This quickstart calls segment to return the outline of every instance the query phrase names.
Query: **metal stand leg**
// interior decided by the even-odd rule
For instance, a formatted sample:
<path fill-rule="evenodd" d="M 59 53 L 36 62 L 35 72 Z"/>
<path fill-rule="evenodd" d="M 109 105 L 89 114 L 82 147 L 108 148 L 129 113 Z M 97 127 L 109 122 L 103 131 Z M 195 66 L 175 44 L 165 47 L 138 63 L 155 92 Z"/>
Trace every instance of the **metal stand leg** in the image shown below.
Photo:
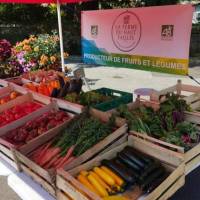
<path fill-rule="evenodd" d="M 85 77 L 82 77 L 83 80 L 88 90 L 91 91 L 91 89 Z"/>

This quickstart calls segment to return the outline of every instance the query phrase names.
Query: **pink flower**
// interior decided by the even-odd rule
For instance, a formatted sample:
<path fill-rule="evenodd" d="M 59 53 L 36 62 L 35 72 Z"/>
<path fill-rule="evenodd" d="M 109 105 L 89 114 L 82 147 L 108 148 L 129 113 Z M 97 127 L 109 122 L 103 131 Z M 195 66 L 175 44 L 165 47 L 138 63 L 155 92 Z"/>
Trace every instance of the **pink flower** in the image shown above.
<path fill-rule="evenodd" d="M 1 40 L 0 41 L 0 61 L 4 61 L 10 57 L 11 55 L 11 47 L 12 47 L 9 41 L 8 41 L 4 39 L 3 39 Z"/>

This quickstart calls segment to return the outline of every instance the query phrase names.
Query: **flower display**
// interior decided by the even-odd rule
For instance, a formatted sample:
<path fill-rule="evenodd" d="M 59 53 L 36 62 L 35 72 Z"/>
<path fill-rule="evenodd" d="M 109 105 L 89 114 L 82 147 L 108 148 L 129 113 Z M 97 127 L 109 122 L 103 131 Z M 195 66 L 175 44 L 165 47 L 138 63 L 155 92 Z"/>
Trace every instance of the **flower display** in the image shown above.
<path fill-rule="evenodd" d="M 10 42 L 5 39 L 1 39 L 0 42 L 0 62 L 3 62 L 11 56 L 11 47 L 12 47 L 10 43 Z"/>
<path fill-rule="evenodd" d="M 47 34 L 43 34 L 36 36 L 30 36 L 29 38 L 17 43 L 14 47 L 12 53 L 13 51 L 13 55 L 18 63 L 22 66 L 24 72 L 30 71 L 32 70 L 43 69 L 47 70 L 51 69 L 58 70 L 61 66 L 60 52 L 59 45 L 59 38 L 55 33 L 51 35 Z M 67 53 L 64 54 L 68 55 Z"/>
<path fill-rule="evenodd" d="M 6 78 L 18 76 L 23 73 L 23 69 L 21 65 L 15 60 L 10 59 L 5 62 L 3 63 L 0 63 L 0 78 Z"/>
<path fill-rule="evenodd" d="M 5 78 L 17 76 L 25 72 L 41 69 L 48 70 L 50 69 L 59 70 L 61 67 L 60 51 L 59 44 L 59 37 L 54 33 L 50 35 L 48 34 L 41 34 L 37 36 L 33 36 L 33 35 L 26 39 L 20 42 L 17 42 L 13 48 L 9 41 L 2 39 L 0 41 L 0 78 Z M 64 52 L 65 58 L 69 56 L 68 53 Z"/>

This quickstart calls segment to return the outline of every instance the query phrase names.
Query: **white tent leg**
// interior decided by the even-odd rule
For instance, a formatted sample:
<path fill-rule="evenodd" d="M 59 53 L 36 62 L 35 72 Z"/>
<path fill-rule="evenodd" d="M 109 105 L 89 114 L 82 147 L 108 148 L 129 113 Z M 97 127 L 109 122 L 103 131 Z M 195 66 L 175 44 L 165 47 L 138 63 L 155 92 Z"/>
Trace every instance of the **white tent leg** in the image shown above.
<path fill-rule="evenodd" d="M 64 54 L 63 39 L 62 25 L 61 16 L 60 4 L 59 0 L 57 0 L 57 8 L 58 24 L 59 31 L 60 45 L 61 61 L 62 70 L 63 72 L 65 71 L 64 60 Z"/>

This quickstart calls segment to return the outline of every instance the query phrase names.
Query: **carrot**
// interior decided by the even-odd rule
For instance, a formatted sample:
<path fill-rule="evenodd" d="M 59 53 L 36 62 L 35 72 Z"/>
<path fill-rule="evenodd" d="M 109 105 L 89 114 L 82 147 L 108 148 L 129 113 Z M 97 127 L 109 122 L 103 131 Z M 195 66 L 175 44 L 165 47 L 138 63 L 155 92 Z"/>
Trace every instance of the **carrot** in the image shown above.
<path fill-rule="evenodd" d="M 35 161 L 37 160 L 37 158 L 42 150 L 45 148 L 46 144 L 44 145 L 43 145 L 36 150 L 31 152 L 30 154 L 30 158 Z"/>
<path fill-rule="evenodd" d="M 65 163 L 71 156 L 75 147 L 74 145 L 72 146 L 68 149 L 67 153 L 64 157 L 62 161 L 63 162 L 60 162 L 57 166 L 59 167 L 63 165 L 63 163 Z"/>
<path fill-rule="evenodd" d="M 60 162 L 61 163 L 63 161 L 64 157 L 60 157 L 54 164 L 53 167 L 57 168 L 55 167 L 58 166 Z"/>
<path fill-rule="evenodd" d="M 51 161 L 45 164 L 44 167 L 46 169 L 47 169 L 51 168 L 54 164 L 60 157 L 59 153 L 57 156 L 56 156 L 52 159 L 51 160 Z"/>
<path fill-rule="evenodd" d="M 70 157 L 70 158 L 61 165 L 56 168 L 57 169 L 62 168 L 66 165 L 70 163 L 77 158 L 73 156 Z"/>
<path fill-rule="evenodd" d="M 41 151 L 36 160 L 38 164 L 39 163 L 40 163 L 41 158 L 42 159 L 46 152 L 49 148 L 51 146 L 51 142 L 50 142 L 48 143 L 47 143 Z"/>
<path fill-rule="evenodd" d="M 45 155 L 42 159 L 40 163 L 41 166 L 43 166 L 47 163 L 50 162 L 51 158 L 52 159 L 60 153 L 60 148 L 58 147 L 54 148 L 53 148 L 47 153 Z"/>

